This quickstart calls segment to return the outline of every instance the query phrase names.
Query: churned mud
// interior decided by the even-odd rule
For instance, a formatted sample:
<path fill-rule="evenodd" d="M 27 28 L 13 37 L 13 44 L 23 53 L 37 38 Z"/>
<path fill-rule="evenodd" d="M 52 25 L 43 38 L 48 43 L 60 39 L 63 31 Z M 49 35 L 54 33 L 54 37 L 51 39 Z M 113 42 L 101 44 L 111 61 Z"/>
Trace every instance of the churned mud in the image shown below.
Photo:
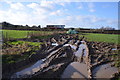
<path fill-rule="evenodd" d="M 31 65 L 31 66 L 23 68 L 22 69 L 18 71 L 17 69 L 18 69 L 22 67 L 16 67 L 16 70 L 11 71 L 12 74 L 8 77 L 9 78 L 13 79 L 20 78 L 86 78 L 84 79 L 89 78 L 113 78 L 115 74 L 119 72 L 118 68 L 114 66 L 117 60 L 118 62 L 119 58 L 115 55 L 119 56 L 116 51 L 119 51 L 120 49 L 117 45 L 108 43 L 98 42 L 89 42 L 84 39 L 84 37 L 78 38 L 78 36 L 76 35 L 59 35 L 59 37 L 55 36 L 47 40 L 43 46 L 42 50 L 40 50 L 35 54 L 30 57 L 20 64 L 25 63 L 26 63 L 30 64 L 31 62 L 35 63 Z M 3 79 L 4 77 L 5 79 L 8 74 L 4 74 L 8 72 L 8 71 L 9 70 L 5 70 L 5 73 L 3 73 Z"/>

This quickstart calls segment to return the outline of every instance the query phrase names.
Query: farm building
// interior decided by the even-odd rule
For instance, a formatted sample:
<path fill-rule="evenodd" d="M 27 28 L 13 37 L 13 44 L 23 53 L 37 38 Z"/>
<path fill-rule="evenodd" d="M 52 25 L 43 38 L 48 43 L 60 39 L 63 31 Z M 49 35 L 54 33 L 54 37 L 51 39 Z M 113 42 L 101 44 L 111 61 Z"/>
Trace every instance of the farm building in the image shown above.
<path fill-rule="evenodd" d="M 62 29 L 66 26 L 64 25 L 47 25 L 46 28 L 53 29 Z"/>

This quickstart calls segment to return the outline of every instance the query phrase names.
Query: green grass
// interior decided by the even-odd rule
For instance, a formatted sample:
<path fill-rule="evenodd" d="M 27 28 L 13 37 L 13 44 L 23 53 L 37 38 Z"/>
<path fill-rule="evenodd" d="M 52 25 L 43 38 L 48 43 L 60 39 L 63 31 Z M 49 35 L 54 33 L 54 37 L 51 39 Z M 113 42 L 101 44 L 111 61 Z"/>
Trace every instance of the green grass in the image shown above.
<path fill-rule="evenodd" d="M 4 64 L 10 64 L 10 63 L 14 63 L 25 59 L 31 55 L 36 53 L 35 52 L 36 50 L 39 50 L 41 48 L 41 44 L 44 44 L 40 42 L 28 42 L 28 41 L 7 41 L 6 43 L 13 46 L 22 45 L 24 46 L 25 44 L 29 45 L 29 47 L 27 47 L 28 48 L 22 51 L 22 52 L 29 52 L 29 53 L 26 53 L 27 54 L 21 55 L 21 52 L 17 51 L 14 52 L 14 54 L 4 54 L 2 55 L 2 60 Z M 32 46 L 30 47 L 30 46 Z M 4 44 L 5 44 L 5 43 Z M 29 52 L 30 51 L 30 52 Z"/>
<path fill-rule="evenodd" d="M 11 38 L 26 38 L 28 32 L 32 32 L 30 31 L 25 31 L 13 30 L 3 30 L 3 35 Z"/>
<path fill-rule="evenodd" d="M 118 42 L 118 37 L 120 37 L 120 35 L 112 34 L 104 34 L 90 33 L 82 33 L 83 35 L 80 34 L 79 36 L 82 37 L 82 36 L 86 37 L 88 41 L 92 41 L 103 42 L 111 43 L 120 44 L 119 40 Z"/>
<path fill-rule="evenodd" d="M 7 36 L 9 38 L 26 38 L 28 33 L 38 33 L 42 35 L 47 34 L 53 33 L 54 32 L 46 31 L 30 31 L 24 30 L 26 31 L 22 30 L 24 31 L 20 30 L 1 30 L 4 36 Z"/>
<path fill-rule="evenodd" d="M 17 45 L 24 44 L 28 44 L 34 46 L 41 46 L 39 45 L 44 43 L 38 42 L 34 42 L 22 41 L 8 41 L 5 43 L 7 43 L 11 45 Z"/>

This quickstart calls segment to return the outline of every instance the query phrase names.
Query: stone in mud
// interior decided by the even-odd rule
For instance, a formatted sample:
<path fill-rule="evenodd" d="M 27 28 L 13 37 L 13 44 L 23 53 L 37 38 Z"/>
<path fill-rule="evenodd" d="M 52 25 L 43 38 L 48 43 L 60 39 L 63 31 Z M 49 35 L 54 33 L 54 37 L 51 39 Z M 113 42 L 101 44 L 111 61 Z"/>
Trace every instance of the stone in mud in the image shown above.
<path fill-rule="evenodd" d="M 62 78 L 88 78 L 87 65 L 83 63 L 75 62 L 74 62 L 69 65 L 68 66 L 63 73 L 61 77 Z"/>

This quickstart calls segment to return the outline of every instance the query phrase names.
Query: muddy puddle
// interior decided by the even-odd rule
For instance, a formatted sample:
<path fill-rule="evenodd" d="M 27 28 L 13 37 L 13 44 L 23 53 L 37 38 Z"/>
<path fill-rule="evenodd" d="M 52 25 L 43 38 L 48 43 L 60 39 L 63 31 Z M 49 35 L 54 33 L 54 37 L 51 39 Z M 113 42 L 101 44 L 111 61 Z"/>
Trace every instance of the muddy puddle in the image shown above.
<path fill-rule="evenodd" d="M 62 78 L 88 78 L 88 76 L 87 65 L 83 63 L 75 62 L 74 62 L 69 65 L 68 66 L 63 73 L 61 77 Z M 114 74 L 118 72 L 118 68 L 114 67 L 111 67 L 110 63 L 108 64 L 101 65 L 92 70 L 93 79 L 94 78 L 109 78 L 109 79 L 113 77 L 113 73 Z"/>
<path fill-rule="evenodd" d="M 112 75 L 118 72 L 118 68 L 114 67 L 111 66 L 111 63 L 109 63 L 107 64 L 101 65 L 97 67 L 94 69 L 93 70 L 93 77 L 96 78 L 112 78 L 114 76 Z"/>
<path fill-rule="evenodd" d="M 17 78 L 26 77 L 27 74 L 27 76 L 30 75 L 35 74 L 37 72 L 43 67 L 44 67 L 44 64 L 43 64 L 46 59 L 46 58 L 43 59 L 38 61 L 34 64 L 31 66 L 20 71 L 15 73 L 10 77 L 13 78 Z M 52 52 L 51 55 L 57 52 L 59 50 L 56 50 Z"/>
<path fill-rule="evenodd" d="M 26 75 L 30 75 L 35 73 L 36 72 L 40 70 L 41 65 L 43 62 L 43 60 L 40 60 L 38 61 L 30 67 L 25 69 L 21 71 L 14 74 L 14 76 L 13 74 L 11 78 L 19 78 Z"/>
<path fill-rule="evenodd" d="M 83 63 L 75 62 L 74 62 L 69 65 L 68 66 L 65 70 L 61 76 L 61 78 L 88 78 L 87 67 L 87 65 Z"/>

